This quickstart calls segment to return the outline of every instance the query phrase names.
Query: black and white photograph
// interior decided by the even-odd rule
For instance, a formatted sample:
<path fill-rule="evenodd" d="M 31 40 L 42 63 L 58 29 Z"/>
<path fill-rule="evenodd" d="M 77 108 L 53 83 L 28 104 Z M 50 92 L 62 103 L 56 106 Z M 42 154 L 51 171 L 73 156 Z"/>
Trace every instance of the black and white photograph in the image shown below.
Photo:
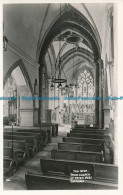
<path fill-rule="evenodd" d="M 3 95 L 0 95 L 0 102 L 3 102 L 3 113 L 1 116 L 3 123 L 1 129 L 3 128 L 2 139 L 3 137 L 3 153 L 2 157 L 3 161 L 3 191 L 28 190 L 77 190 L 91 190 L 113 190 L 117 191 L 119 187 L 119 160 L 118 156 L 119 144 L 118 135 L 119 131 L 118 116 L 118 103 L 123 101 L 123 94 L 118 92 L 119 89 L 118 78 L 118 4 L 116 1 L 108 2 L 99 1 L 94 3 L 83 1 L 79 3 L 74 1 L 65 3 L 61 1 L 45 3 L 45 2 L 22 3 L 17 1 L 7 2 L 2 4 L 2 51 L 3 65 L 3 79 L 1 83 L 3 90 Z"/>

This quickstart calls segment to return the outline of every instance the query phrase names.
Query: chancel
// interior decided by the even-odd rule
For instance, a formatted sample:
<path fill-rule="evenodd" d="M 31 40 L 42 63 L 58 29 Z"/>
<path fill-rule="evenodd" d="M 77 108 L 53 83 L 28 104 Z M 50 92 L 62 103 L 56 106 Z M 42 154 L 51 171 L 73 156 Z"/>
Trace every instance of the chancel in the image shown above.
<path fill-rule="evenodd" d="M 117 97 L 117 12 L 117 8 L 115 4 L 111 3 L 78 3 L 74 4 L 70 3 L 28 4 L 3 4 L 3 21 L 4 25 L 3 36 L 3 96 L 7 98 L 3 102 L 3 156 L 4 190 L 75 190 L 118 189 L 118 155 L 117 102 L 111 97 Z"/>

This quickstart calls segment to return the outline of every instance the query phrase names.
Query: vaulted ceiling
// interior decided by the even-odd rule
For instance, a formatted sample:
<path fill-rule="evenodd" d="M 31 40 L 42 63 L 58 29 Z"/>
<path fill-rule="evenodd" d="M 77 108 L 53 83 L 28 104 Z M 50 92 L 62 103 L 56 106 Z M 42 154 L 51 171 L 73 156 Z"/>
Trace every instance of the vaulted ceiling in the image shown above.
<path fill-rule="evenodd" d="M 66 75 L 71 81 L 72 77 L 73 67 L 73 61 L 74 63 L 74 70 L 77 76 L 82 68 L 82 67 L 86 65 L 92 69 L 93 60 L 100 57 L 101 53 L 103 39 L 104 33 L 104 26 L 106 9 L 108 4 L 94 3 L 92 4 L 61 4 L 61 8 L 59 4 L 7 4 L 3 6 L 4 35 L 12 42 L 29 55 L 36 61 L 40 64 L 42 63 L 42 56 L 47 55 L 48 50 L 51 49 L 55 59 L 58 59 L 59 51 L 59 42 L 61 42 L 61 50 L 60 54 L 62 59 L 62 67 Z M 66 41 L 69 35 L 78 35 L 81 39 L 77 46 Z M 51 70 L 50 75 L 51 77 Z"/>

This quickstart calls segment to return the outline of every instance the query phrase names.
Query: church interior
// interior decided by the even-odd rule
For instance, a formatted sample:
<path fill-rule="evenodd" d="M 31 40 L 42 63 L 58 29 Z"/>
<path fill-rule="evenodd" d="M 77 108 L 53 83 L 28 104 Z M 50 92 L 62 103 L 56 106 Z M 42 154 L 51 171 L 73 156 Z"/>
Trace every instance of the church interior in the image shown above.
<path fill-rule="evenodd" d="M 116 96 L 118 92 L 117 75 L 117 6 L 112 3 L 59 3 L 37 4 L 3 4 L 3 95 L 4 99 L 3 104 L 3 184 L 4 190 L 57 190 L 112 189 L 118 189 L 118 139 L 117 116 L 117 102 L 112 99 Z"/>

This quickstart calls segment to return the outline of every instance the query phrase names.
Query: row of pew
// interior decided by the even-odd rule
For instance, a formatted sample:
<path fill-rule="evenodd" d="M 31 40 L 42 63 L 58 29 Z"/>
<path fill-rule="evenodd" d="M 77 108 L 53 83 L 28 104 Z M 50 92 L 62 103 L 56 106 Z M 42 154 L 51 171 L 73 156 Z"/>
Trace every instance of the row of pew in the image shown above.
<path fill-rule="evenodd" d="M 40 127 L 42 128 L 34 128 L 26 129 L 28 128 L 23 129 L 19 128 L 14 128 L 13 130 L 9 128 L 4 128 L 3 135 L 3 144 L 4 144 L 3 148 L 3 152 L 4 158 L 3 156 L 4 174 L 4 179 L 14 174 L 19 168 L 19 166 L 20 166 L 24 165 L 26 161 L 34 157 L 38 152 L 43 150 L 44 147 L 48 144 L 52 142 L 52 136 L 57 136 L 58 134 L 58 125 L 52 124 L 44 124 Z"/>
<path fill-rule="evenodd" d="M 113 164 L 112 158 L 112 153 L 108 154 L 105 148 L 105 144 L 109 146 L 109 150 L 111 150 L 111 136 L 109 130 L 102 130 L 102 129 L 86 127 L 87 128 L 79 127 L 71 129 L 70 133 L 67 133 L 67 137 L 63 137 L 63 142 L 58 143 L 58 149 L 51 149 L 51 158 L 40 158 L 41 174 L 37 174 L 29 172 L 26 173 L 25 176 L 26 185 L 28 190 L 66 190 L 79 189 L 77 190 L 84 189 L 118 189 L 118 167 Z M 77 176 L 73 178 L 73 173 L 83 172 L 85 171 L 90 175 L 86 179 L 82 180 L 82 176 L 81 178 Z"/>

